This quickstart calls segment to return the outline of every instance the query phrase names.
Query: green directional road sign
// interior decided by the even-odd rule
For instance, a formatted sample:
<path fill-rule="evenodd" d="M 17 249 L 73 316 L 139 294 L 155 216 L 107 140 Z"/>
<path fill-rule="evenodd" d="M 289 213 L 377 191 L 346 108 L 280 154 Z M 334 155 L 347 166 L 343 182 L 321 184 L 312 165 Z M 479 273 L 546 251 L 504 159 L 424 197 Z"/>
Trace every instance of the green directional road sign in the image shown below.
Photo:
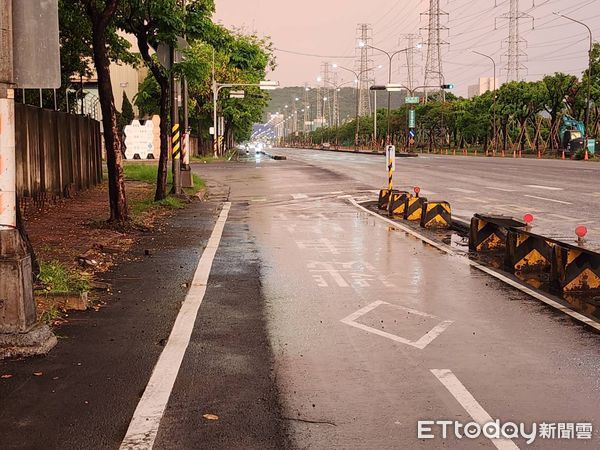
<path fill-rule="evenodd" d="M 405 96 L 405 103 L 408 104 L 419 104 L 420 102 L 420 101 L 419 97 L 411 97 L 407 96 L 406 98 Z"/>
<path fill-rule="evenodd" d="M 409 110 L 409 128 L 416 128 L 416 111 L 414 110 Z"/>

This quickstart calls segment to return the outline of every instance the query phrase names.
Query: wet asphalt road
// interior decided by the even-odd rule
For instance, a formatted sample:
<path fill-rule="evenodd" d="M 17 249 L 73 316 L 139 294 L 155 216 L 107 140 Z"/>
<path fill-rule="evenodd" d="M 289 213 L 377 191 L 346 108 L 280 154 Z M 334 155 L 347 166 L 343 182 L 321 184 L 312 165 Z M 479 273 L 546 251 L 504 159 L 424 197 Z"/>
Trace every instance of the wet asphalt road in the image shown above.
<path fill-rule="evenodd" d="M 332 171 L 312 159 L 309 165 L 295 157 L 286 161 L 259 159 L 253 164 L 197 168 L 202 175 L 230 186 L 232 204 L 249 204 L 248 229 L 256 241 L 262 263 L 262 284 L 281 400 L 293 444 L 298 448 L 493 448 L 490 440 L 417 440 L 417 421 L 421 419 L 471 420 L 467 411 L 431 370 L 450 370 L 491 417 L 519 422 L 600 422 L 600 338 L 574 321 L 483 274 L 364 213 L 348 203 L 345 194 L 365 199 L 372 196 L 365 171 Z M 599 433 L 596 425 L 593 442 L 538 439 L 532 448 L 592 448 L 598 445 Z M 527 447 L 522 439 L 514 439 L 516 446 Z"/>
<path fill-rule="evenodd" d="M 432 200 L 445 200 L 451 202 L 454 214 L 468 220 L 476 213 L 486 213 L 506 215 L 522 218 L 525 213 L 531 213 L 535 216 L 534 231 L 552 237 L 568 240 L 576 240 L 575 229 L 578 225 L 585 225 L 589 232 L 588 238 L 590 247 L 600 250 L 600 165 L 594 162 L 526 159 L 447 156 L 422 154 L 417 158 L 397 158 L 395 183 L 398 188 L 411 191 L 414 186 L 421 186 L 423 195 Z M 380 156 L 293 149 L 274 149 L 273 153 L 281 153 L 293 159 L 335 171 L 361 181 L 375 189 L 380 189 L 387 184 L 384 156 Z"/>
<path fill-rule="evenodd" d="M 47 358 L 0 363 L 0 373 L 13 373 L 13 378 L 0 381 L 0 432 L 3 448 L 117 449 L 176 317 L 223 200 L 232 205 L 193 332 L 159 429 L 155 449 L 262 449 L 269 448 L 334 449 L 495 448 L 489 439 L 444 439 L 417 439 L 417 420 L 456 420 L 465 423 L 484 417 L 527 424 L 577 422 L 594 424 L 592 440 L 539 439 L 530 448 L 598 448 L 600 432 L 600 337 L 566 316 L 402 232 L 348 203 L 348 195 L 362 201 L 373 198 L 369 169 L 333 170 L 309 155 L 282 161 L 259 158 L 239 163 L 194 165 L 194 170 L 207 180 L 213 194 L 206 204 L 197 204 L 168 221 L 160 235 L 143 243 L 134 261 L 122 263 L 110 276 L 117 294 L 103 310 L 73 315 L 72 324 L 61 328 L 62 342 Z M 521 438 L 511 442 L 494 443 L 501 448 L 529 448 Z M 203 414 L 217 414 L 217 421 L 203 420 Z M 41 370 L 44 377 L 31 376 Z M 152 250 L 145 258 L 143 248 Z"/>

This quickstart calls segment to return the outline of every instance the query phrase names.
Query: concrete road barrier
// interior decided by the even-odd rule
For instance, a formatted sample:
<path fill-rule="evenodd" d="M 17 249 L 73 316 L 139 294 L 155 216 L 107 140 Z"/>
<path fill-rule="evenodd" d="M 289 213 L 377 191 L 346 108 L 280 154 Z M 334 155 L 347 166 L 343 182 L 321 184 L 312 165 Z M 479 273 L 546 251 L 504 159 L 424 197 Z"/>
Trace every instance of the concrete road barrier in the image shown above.
<path fill-rule="evenodd" d="M 396 193 L 392 194 L 391 204 L 389 207 L 390 214 L 393 216 L 398 216 L 403 218 L 406 210 L 408 199 L 412 197 L 410 193 L 405 191 L 401 191 Z"/>
<path fill-rule="evenodd" d="M 554 242 L 543 237 L 523 230 L 509 229 L 507 235 L 505 264 L 512 271 L 528 273 L 535 272 L 545 272 L 550 271 L 552 265 Z"/>
<path fill-rule="evenodd" d="M 441 202 L 428 202 L 422 205 L 421 221 L 421 225 L 423 228 L 444 229 L 452 228 L 451 205 L 447 202 L 443 201 Z"/>
<path fill-rule="evenodd" d="M 564 243 L 559 243 L 554 246 L 554 257 L 552 269 L 553 274 L 556 278 L 563 292 L 568 293 L 578 292 L 595 293 L 600 292 L 600 254 L 579 247 Z"/>
<path fill-rule="evenodd" d="M 412 197 L 407 200 L 407 202 L 404 217 L 405 220 L 414 221 L 420 221 L 422 214 L 423 206 L 427 201 L 427 199 L 423 197 Z"/>
<path fill-rule="evenodd" d="M 397 194 L 401 193 L 401 191 L 395 190 L 390 190 L 386 188 L 380 190 L 379 194 L 378 203 L 378 208 L 382 210 L 388 210 L 389 206 L 389 203 L 393 194 Z"/>
<path fill-rule="evenodd" d="M 507 233 L 509 228 L 525 228 L 526 224 L 511 217 L 505 216 L 497 216 L 476 214 L 471 221 L 469 236 L 469 249 L 473 252 L 493 252 L 505 250 Z"/>

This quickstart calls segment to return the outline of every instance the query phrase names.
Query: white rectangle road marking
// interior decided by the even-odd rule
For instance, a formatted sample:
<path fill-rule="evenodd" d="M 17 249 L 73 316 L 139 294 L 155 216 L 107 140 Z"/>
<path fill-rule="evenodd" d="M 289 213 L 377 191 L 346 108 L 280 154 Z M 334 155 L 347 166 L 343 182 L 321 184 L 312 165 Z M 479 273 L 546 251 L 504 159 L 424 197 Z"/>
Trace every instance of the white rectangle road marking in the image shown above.
<path fill-rule="evenodd" d="M 523 185 L 526 187 L 537 189 L 547 190 L 554 191 L 563 191 L 564 189 L 562 188 L 549 186 L 537 185 Z"/>
<path fill-rule="evenodd" d="M 294 200 L 305 199 L 309 197 L 305 194 L 291 194 Z"/>
<path fill-rule="evenodd" d="M 466 189 L 458 188 L 448 188 L 448 190 L 449 190 L 462 193 L 469 194 L 474 194 L 478 192 L 476 191 Z"/>
<path fill-rule="evenodd" d="M 567 205 L 572 205 L 573 203 L 568 202 L 559 200 L 541 197 L 530 195 L 526 194 L 525 197 L 541 200 L 546 201 L 562 204 Z"/>
<path fill-rule="evenodd" d="M 472 197 L 466 197 L 466 196 L 462 198 L 465 200 L 467 200 L 471 202 L 487 204 L 490 202 L 488 201 Z"/>
<path fill-rule="evenodd" d="M 193 331 L 198 311 L 206 292 L 208 281 L 214 258 L 218 249 L 231 206 L 230 202 L 225 203 L 198 264 L 190 289 L 183 303 L 176 319 L 167 343 L 160 356 L 144 392 L 138 404 L 125 436 L 119 449 L 152 449 L 158 432 L 159 427 Z"/>
<path fill-rule="evenodd" d="M 492 422 L 492 418 L 458 379 L 451 370 L 445 369 L 432 369 L 431 372 L 446 388 L 471 417 L 474 421 L 483 426 L 487 423 Z M 494 446 L 500 450 L 512 450 L 520 448 L 511 440 L 506 439 L 490 439 Z"/>

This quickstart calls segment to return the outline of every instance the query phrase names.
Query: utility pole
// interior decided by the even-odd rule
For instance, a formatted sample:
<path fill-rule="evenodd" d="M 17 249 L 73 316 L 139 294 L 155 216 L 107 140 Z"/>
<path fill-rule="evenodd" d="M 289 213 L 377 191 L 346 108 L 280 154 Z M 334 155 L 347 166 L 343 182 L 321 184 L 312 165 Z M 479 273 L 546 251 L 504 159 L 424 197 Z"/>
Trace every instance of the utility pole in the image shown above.
<path fill-rule="evenodd" d="M 181 186 L 181 133 L 179 121 L 179 107 L 177 95 L 177 79 L 173 69 L 175 62 L 175 54 L 176 50 L 174 46 L 170 46 L 170 53 L 171 70 L 170 83 L 171 117 L 172 139 L 171 146 L 172 154 L 172 163 L 173 185 L 171 191 L 172 194 L 178 195 L 182 193 Z"/>
<path fill-rule="evenodd" d="M 306 134 L 309 130 L 308 131 L 308 126 L 310 119 L 310 106 L 309 95 L 310 89 L 307 82 L 306 84 L 305 82 L 304 91 L 303 103 L 304 111 L 303 118 L 304 122 L 303 127 L 303 132 Z"/>
<path fill-rule="evenodd" d="M 497 150 L 498 145 L 497 132 L 497 76 L 496 63 L 493 57 L 489 55 L 473 50 L 473 53 L 477 54 L 484 57 L 488 59 L 492 62 L 493 66 L 493 88 L 492 86 L 493 94 L 493 154 L 495 157 Z"/>
<path fill-rule="evenodd" d="M 440 0 L 430 0 L 429 10 L 422 14 L 428 16 L 428 26 L 424 28 L 428 33 L 428 38 L 426 43 L 427 47 L 427 57 L 426 62 L 424 83 L 426 86 L 435 85 L 435 86 L 443 84 L 443 69 L 442 64 L 441 49 L 443 45 L 448 45 L 449 43 L 443 40 L 441 35 L 443 31 L 448 31 L 447 27 L 442 25 L 441 20 L 442 16 L 448 16 L 448 13 L 440 9 Z M 427 90 L 425 96 L 427 100 Z"/>
<path fill-rule="evenodd" d="M 33 293 L 32 258 L 18 228 L 17 219 L 16 172 L 16 159 L 14 90 L 13 17 L 12 0 L 0 0 L 0 191 L 0 358 L 44 354 L 57 344 L 57 340 L 48 327 L 37 323 L 36 310 Z"/>
<path fill-rule="evenodd" d="M 189 188 L 193 188 L 193 179 L 191 174 L 190 161 L 190 131 L 189 122 L 188 93 L 188 79 L 183 75 L 181 80 L 182 86 L 182 98 L 184 123 L 183 128 L 182 151 L 181 182 L 182 187 Z M 186 11 L 186 0 L 182 0 L 182 7 L 185 15 Z M 187 39 L 184 34 L 184 39 Z"/>
<path fill-rule="evenodd" d="M 507 61 L 505 68 L 507 82 L 514 81 L 521 81 L 527 72 L 527 68 L 523 62 L 526 61 L 527 55 L 524 50 L 527 46 L 526 40 L 520 36 L 520 21 L 524 19 L 532 19 L 532 30 L 534 27 L 534 18 L 530 15 L 520 10 L 519 4 L 519 0 L 510 0 L 509 11 L 498 18 L 509 20 L 509 37 L 504 41 L 507 45 L 507 51 L 504 55 Z M 535 1 L 532 6 L 535 7 Z"/>

